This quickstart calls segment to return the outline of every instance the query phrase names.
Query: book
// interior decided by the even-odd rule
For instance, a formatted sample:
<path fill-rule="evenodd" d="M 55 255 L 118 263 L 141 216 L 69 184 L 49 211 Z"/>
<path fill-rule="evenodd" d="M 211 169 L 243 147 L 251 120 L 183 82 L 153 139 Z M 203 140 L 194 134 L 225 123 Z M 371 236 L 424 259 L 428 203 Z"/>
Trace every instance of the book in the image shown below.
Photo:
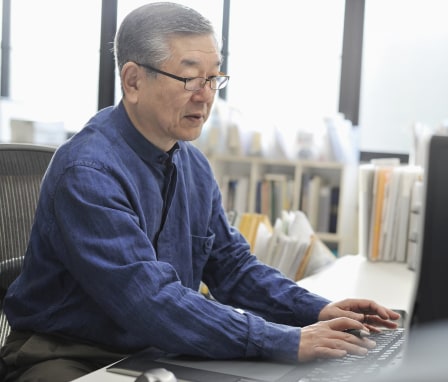
<path fill-rule="evenodd" d="M 339 202 L 340 190 L 339 186 L 333 186 L 332 188 L 331 186 L 330 197 L 330 209 L 329 228 L 329 232 L 332 233 L 337 233 L 338 218 L 339 210 Z"/>
<path fill-rule="evenodd" d="M 397 228 L 397 220 L 399 213 L 397 206 L 400 185 L 402 172 L 400 166 L 393 167 L 388 180 L 385 185 L 383 206 L 382 210 L 381 229 L 379 248 L 381 259 L 384 261 L 391 261 L 395 260 L 395 254 L 392 250 L 397 239 L 396 226 Z"/>
<path fill-rule="evenodd" d="M 319 207 L 320 191 L 322 182 L 322 178 L 318 175 L 313 175 L 309 182 L 308 193 L 308 199 L 307 210 L 303 211 L 306 213 L 310 223 L 314 230 L 317 228 L 319 212 Z"/>
<path fill-rule="evenodd" d="M 319 207 L 317 223 L 316 232 L 329 232 L 330 228 L 331 201 L 331 190 L 330 186 L 325 185 L 320 188 L 319 195 Z"/>
<path fill-rule="evenodd" d="M 372 201 L 373 197 L 373 183 L 375 170 L 375 166 L 371 163 L 366 164 L 361 164 L 358 169 L 358 223 L 359 224 L 358 229 L 359 240 L 358 245 L 358 252 L 364 256 L 368 257 L 369 251 L 369 245 L 371 226 Z"/>
<path fill-rule="evenodd" d="M 303 173 L 301 177 L 301 188 L 300 199 L 299 210 L 304 211 L 304 212 L 308 210 L 309 194 L 309 185 L 312 175 L 309 173 Z"/>
<path fill-rule="evenodd" d="M 373 194 L 372 214 L 371 219 L 371 228 L 369 248 L 369 259 L 376 261 L 381 259 L 380 246 L 380 241 L 382 229 L 383 217 L 383 208 L 386 191 L 386 186 L 393 168 L 389 166 L 378 166 L 375 171 L 374 177 Z"/>
<path fill-rule="evenodd" d="M 413 183 L 411 194 L 410 212 L 407 247 L 407 252 L 406 256 L 407 262 L 409 268 L 415 270 L 417 265 L 416 263 L 418 258 L 419 240 L 421 239 L 420 230 L 420 225 L 422 217 L 423 199 L 423 181 L 418 180 Z"/>
<path fill-rule="evenodd" d="M 240 177 L 233 180 L 235 189 L 233 210 L 237 211 L 240 214 L 244 213 L 248 211 L 248 201 L 249 185 L 249 181 L 248 177 Z"/>
<path fill-rule="evenodd" d="M 251 251 L 253 254 L 256 243 L 258 230 L 261 223 L 269 232 L 272 232 L 272 227 L 269 219 L 266 215 L 254 213 L 245 213 L 241 215 L 241 216 L 238 228 L 240 232 L 246 239 L 250 245 Z"/>
<path fill-rule="evenodd" d="M 266 173 L 261 180 L 258 181 L 257 185 L 256 208 L 256 212 L 264 214 L 268 216 L 273 223 L 276 218 L 280 217 L 283 210 L 290 208 L 292 204 L 291 200 L 291 186 L 292 180 L 288 178 L 288 176 L 284 174 Z"/>
<path fill-rule="evenodd" d="M 406 262 L 407 258 L 407 247 L 408 233 L 411 216 L 411 211 L 412 201 L 411 197 L 415 182 L 419 182 L 422 180 L 423 172 L 423 168 L 420 166 L 407 166 L 402 169 L 402 174 L 400 191 L 397 203 L 398 208 L 397 213 L 396 241 L 395 250 L 395 260 L 399 262 Z"/>
<path fill-rule="evenodd" d="M 236 211 L 239 215 L 248 211 L 249 178 L 244 176 L 236 177 L 228 176 L 224 176 L 222 180 L 222 184 L 220 185 L 222 197 L 222 204 L 226 212 L 227 211 Z"/>

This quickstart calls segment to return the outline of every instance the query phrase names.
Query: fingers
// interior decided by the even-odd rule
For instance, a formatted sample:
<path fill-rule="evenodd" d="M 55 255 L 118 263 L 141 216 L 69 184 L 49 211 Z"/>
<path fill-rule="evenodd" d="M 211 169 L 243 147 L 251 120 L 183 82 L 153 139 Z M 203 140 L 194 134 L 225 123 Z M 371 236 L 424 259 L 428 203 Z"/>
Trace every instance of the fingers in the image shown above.
<path fill-rule="evenodd" d="M 356 320 L 346 317 L 340 317 L 328 321 L 326 322 L 328 327 L 333 330 L 341 332 L 348 329 L 357 329 L 364 330 L 368 331 L 368 328 L 362 323 Z"/>
<path fill-rule="evenodd" d="M 384 327 L 390 329 L 394 329 L 398 327 L 398 323 L 388 320 L 382 319 L 381 317 L 374 315 L 365 315 L 363 322 L 365 326 L 369 327 L 369 329 L 376 328 L 372 331 L 378 332 L 377 326 L 378 327 Z"/>
<path fill-rule="evenodd" d="M 350 309 L 350 310 L 362 313 L 366 315 L 376 315 L 385 320 L 397 320 L 400 318 L 400 314 L 392 310 L 382 306 L 371 300 L 363 299 L 348 299 L 344 302 Z"/>
<path fill-rule="evenodd" d="M 393 321 L 400 319 L 400 314 L 392 310 L 382 307 L 373 302 L 373 309 L 369 310 L 364 312 L 363 323 L 371 328 L 374 327 L 384 327 L 390 329 L 394 329 L 398 327 L 398 323 Z M 378 331 L 377 329 L 374 331 Z"/>
<path fill-rule="evenodd" d="M 392 321 L 400 319 L 400 314 L 390 309 L 384 307 L 371 300 L 363 299 L 348 299 L 338 302 L 330 303 L 322 309 L 319 315 L 319 320 L 326 320 L 338 317 L 348 317 L 358 321 L 363 322 L 371 326 L 381 326 L 389 328 L 395 328 L 399 325 Z"/>
<path fill-rule="evenodd" d="M 366 331 L 369 329 L 358 321 L 343 317 L 327 321 L 324 321 L 302 328 L 298 356 L 299 362 L 307 362 L 319 358 L 335 358 L 344 356 L 347 354 L 364 355 L 377 344 L 368 338 L 361 338 L 344 330 L 355 329 Z"/>

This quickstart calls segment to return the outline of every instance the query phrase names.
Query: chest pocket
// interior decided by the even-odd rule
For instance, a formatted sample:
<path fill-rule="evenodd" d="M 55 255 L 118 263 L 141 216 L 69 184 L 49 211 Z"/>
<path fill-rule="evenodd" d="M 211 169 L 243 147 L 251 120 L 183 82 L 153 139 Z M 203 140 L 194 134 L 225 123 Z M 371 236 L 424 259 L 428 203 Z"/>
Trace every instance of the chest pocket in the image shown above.
<path fill-rule="evenodd" d="M 191 237 L 192 249 L 193 275 L 195 287 L 199 287 L 199 284 L 202 278 L 203 271 L 204 267 L 208 260 L 210 256 L 214 242 L 215 238 L 215 234 L 211 234 L 208 236 L 198 236 L 192 235 Z"/>

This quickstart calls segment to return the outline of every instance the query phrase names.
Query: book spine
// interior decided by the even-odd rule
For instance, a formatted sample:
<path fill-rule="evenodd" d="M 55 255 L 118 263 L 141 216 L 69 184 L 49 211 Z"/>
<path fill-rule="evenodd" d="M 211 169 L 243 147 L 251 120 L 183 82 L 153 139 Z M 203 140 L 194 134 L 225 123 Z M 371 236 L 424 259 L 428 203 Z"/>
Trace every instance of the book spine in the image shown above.
<path fill-rule="evenodd" d="M 339 198 L 340 190 L 339 186 L 335 186 L 331 188 L 330 205 L 329 233 L 337 233 L 338 214 L 339 208 Z"/>

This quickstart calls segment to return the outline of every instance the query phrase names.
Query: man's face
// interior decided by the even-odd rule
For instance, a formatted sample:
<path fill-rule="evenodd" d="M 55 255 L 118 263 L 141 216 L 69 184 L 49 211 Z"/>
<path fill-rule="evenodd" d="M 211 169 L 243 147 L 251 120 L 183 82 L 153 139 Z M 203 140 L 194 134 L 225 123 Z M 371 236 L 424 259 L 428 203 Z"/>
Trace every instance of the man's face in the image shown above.
<path fill-rule="evenodd" d="M 184 89 L 184 83 L 180 81 L 161 74 L 156 76 L 145 74 L 141 81 L 142 85 L 138 92 L 138 101 L 136 105 L 133 121 L 139 131 L 153 143 L 162 149 L 166 150 L 171 148 L 175 142 L 179 140 L 188 141 L 196 139 L 200 135 L 203 125 L 210 113 L 216 91 L 211 89 L 208 81 L 205 87 L 197 91 L 189 91 Z M 170 39 L 171 58 L 162 65 L 159 69 L 180 77 L 207 77 L 219 74 L 220 58 L 213 36 L 177 36 Z M 138 70 L 145 71 L 145 67 L 139 66 Z"/>

